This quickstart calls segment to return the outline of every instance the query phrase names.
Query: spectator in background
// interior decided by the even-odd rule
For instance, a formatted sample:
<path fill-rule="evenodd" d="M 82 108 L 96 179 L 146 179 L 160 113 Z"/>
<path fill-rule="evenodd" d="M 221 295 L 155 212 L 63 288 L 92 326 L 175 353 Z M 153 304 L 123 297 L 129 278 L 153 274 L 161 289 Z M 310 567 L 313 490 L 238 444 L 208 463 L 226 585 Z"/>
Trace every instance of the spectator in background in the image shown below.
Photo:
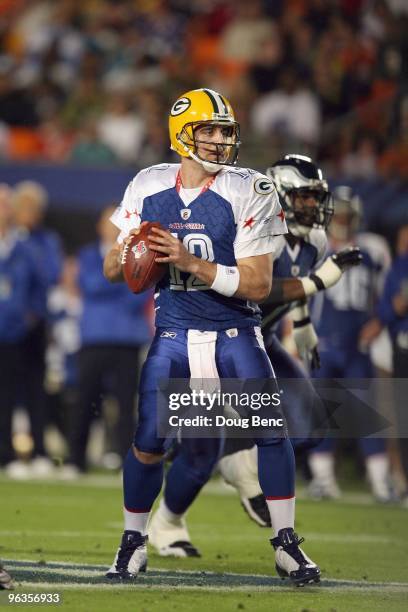
<path fill-rule="evenodd" d="M 0 184 L 0 364 L 0 466 L 6 466 L 10 475 L 23 476 L 28 475 L 24 465 L 15 460 L 12 444 L 12 416 L 13 410 L 17 403 L 22 377 L 22 359 L 27 339 L 30 335 L 30 317 L 29 306 L 31 299 L 33 288 L 38 287 L 41 280 L 39 271 L 29 246 L 25 241 L 21 241 L 13 219 L 12 191 L 6 184 Z"/>
<path fill-rule="evenodd" d="M 77 134 L 76 141 L 70 153 L 70 161 L 75 164 L 94 166 L 97 165 L 102 166 L 114 163 L 117 159 L 116 155 L 108 145 L 102 142 L 98 134 L 97 120 L 89 117 Z"/>
<path fill-rule="evenodd" d="M 128 97 L 122 94 L 112 94 L 106 112 L 99 118 L 98 132 L 101 142 L 111 149 L 113 152 L 122 163 L 132 164 L 136 161 L 141 150 L 144 137 L 144 126 L 142 120 L 132 109 Z"/>
<path fill-rule="evenodd" d="M 26 305 L 30 313 L 30 327 L 22 345 L 22 364 L 23 368 L 22 389 L 22 401 L 29 414 L 34 447 L 31 471 L 33 475 L 46 475 L 52 471 L 53 466 L 44 448 L 45 408 L 45 360 L 47 325 L 47 292 L 59 282 L 62 266 L 62 252 L 60 240 L 56 233 L 45 228 L 43 224 L 45 212 L 49 197 L 41 185 L 32 181 L 24 181 L 15 185 L 13 192 L 13 202 L 15 214 L 15 220 L 21 238 L 30 250 L 35 263 L 41 271 L 42 281 L 33 288 Z"/>
<path fill-rule="evenodd" d="M 68 94 L 64 104 L 61 108 L 60 115 L 63 125 L 70 129 L 77 129 L 86 121 L 88 117 L 93 117 L 101 114 L 104 107 L 99 85 L 96 79 L 92 77 L 84 76 L 79 79 L 75 87 Z"/>
<path fill-rule="evenodd" d="M 152 332 L 147 312 L 151 302 L 151 294 L 147 292 L 140 295 L 132 295 L 125 284 L 110 284 L 103 275 L 103 258 L 117 239 L 118 230 L 109 220 L 115 209 L 113 205 L 102 211 L 97 227 L 99 241 L 86 247 L 79 253 L 79 285 L 82 293 L 83 309 L 80 321 L 81 347 L 79 354 L 79 401 L 72 412 L 70 443 L 70 454 L 66 471 L 77 472 L 86 470 L 86 450 L 91 422 L 99 411 L 102 394 L 109 391 L 118 402 L 117 448 L 115 449 L 122 460 L 128 449 L 134 425 L 136 395 L 138 379 L 137 365 L 140 360 L 140 349 L 150 340 Z"/>
<path fill-rule="evenodd" d="M 246 0 L 236 0 L 233 4 L 234 15 L 221 34 L 220 47 L 221 56 L 223 60 L 234 62 L 239 62 L 245 64 L 252 64 L 259 56 L 259 51 L 265 42 L 276 35 L 276 24 L 269 18 L 264 13 L 261 0 L 252 0 L 249 2 Z"/>
<path fill-rule="evenodd" d="M 352 151 L 344 156 L 341 163 L 341 172 L 349 177 L 361 178 L 366 179 L 375 178 L 377 174 L 377 162 L 379 150 L 379 145 L 376 137 L 372 134 L 361 134 L 357 136 L 355 146 Z"/>
<path fill-rule="evenodd" d="M 398 113 L 399 117 L 394 127 L 395 137 L 394 141 L 384 152 L 380 157 L 379 162 L 379 168 L 382 175 L 387 178 L 392 179 L 399 176 L 407 181 L 408 177 L 408 95 L 404 95 L 399 104 Z"/>
<path fill-rule="evenodd" d="M 288 66 L 281 71 L 278 89 L 262 96 L 254 103 L 252 110 L 252 127 L 260 135 L 270 134 L 276 132 L 284 135 L 298 143 L 316 144 L 319 135 L 321 119 L 318 99 L 296 70 Z"/>
<path fill-rule="evenodd" d="M 278 78 L 284 56 L 284 51 L 282 37 L 278 29 L 276 34 L 262 43 L 254 60 L 249 71 L 249 78 L 255 90 L 256 95 L 266 94 L 272 91 L 276 88 Z"/>
<path fill-rule="evenodd" d="M 13 80 L 13 62 L 8 62 L 3 59 L 2 64 L 0 64 L 0 119 L 9 126 L 17 126 L 32 127 L 38 125 L 38 117 L 36 113 L 34 101 L 28 90 L 17 86 Z"/>

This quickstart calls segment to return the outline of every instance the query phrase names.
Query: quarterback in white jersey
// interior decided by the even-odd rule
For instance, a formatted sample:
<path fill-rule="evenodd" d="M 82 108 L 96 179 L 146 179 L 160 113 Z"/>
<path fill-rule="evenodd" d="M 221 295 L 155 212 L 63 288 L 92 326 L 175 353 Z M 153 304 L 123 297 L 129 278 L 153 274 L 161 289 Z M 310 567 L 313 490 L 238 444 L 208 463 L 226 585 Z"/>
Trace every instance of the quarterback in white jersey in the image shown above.
<path fill-rule="evenodd" d="M 164 229 L 152 228 L 148 246 L 160 254 L 157 261 L 169 264 L 168 272 L 156 287 L 156 334 L 142 371 L 139 392 L 139 418 L 133 444 L 124 462 L 124 511 L 125 527 L 120 546 L 107 576 L 111 580 L 131 580 L 147 568 L 146 533 L 151 508 L 162 486 L 164 457 L 167 440 L 158 436 L 156 424 L 158 383 L 160 379 L 213 379 L 215 387 L 219 378 L 270 379 L 275 375 L 264 347 L 259 327 L 260 315 L 258 306 L 271 292 L 273 259 L 276 237 L 287 232 L 285 220 L 273 183 L 265 176 L 253 170 L 234 168 L 240 143 L 239 127 L 230 104 L 225 97 L 209 89 L 198 89 L 186 93 L 175 102 L 170 111 L 169 126 L 171 147 L 181 156 L 181 164 L 153 166 L 139 173 L 129 186 L 122 203 L 111 219 L 121 230 L 118 242 L 107 255 L 104 264 L 105 275 L 112 282 L 123 280 L 120 262 L 123 245 L 144 221 L 158 221 Z M 283 432 L 267 432 L 254 439 L 258 446 L 258 468 L 260 484 L 267 501 L 274 537 L 270 540 L 275 550 L 276 570 L 299 585 L 320 581 L 320 569 L 299 549 L 299 537 L 294 533 L 295 483 L 295 464 L 292 446 Z M 195 440 L 194 461 L 187 461 L 182 452 L 177 456 L 167 476 L 176 483 L 188 480 L 192 482 L 190 504 L 208 478 L 208 468 L 216 464 L 222 447 L 221 436 Z M 175 501 L 167 510 L 175 519 L 184 512 Z"/>
<path fill-rule="evenodd" d="M 142 170 L 128 186 L 123 201 L 112 217 L 112 221 L 120 228 L 119 243 L 143 221 L 158 221 L 170 232 L 174 240 L 181 241 L 190 254 L 208 262 L 217 262 L 217 266 L 224 266 L 218 279 L 222 283 L 234 279 L 231 290 L 235 288 L 238 275 L 233 273 L 237 261 L 273 253 L 277 235 L 287 232 L 283 213 L 272 183 L 263 175 L 253 170 L 223 167 L 216 175 L 211 175 L 204 185 L 194 188 L 184 188 L 181 181 L 180 164 L 162 164 Z M 256 302 L 260 300 L 256 292 L 248 294 L 253 300 L 245 300 L 229 293 L 220 293 L 210 288 L 211 282 L 199 278 L 192 272 L 181 270 L 170 262 L 169 272 L 157 286 L 156 299 L 156 327 L 185 325 L 190 328 L 203 330 L 217 330 L 232 327 L 238 328 L 259 325 L 260 312 Z"/>

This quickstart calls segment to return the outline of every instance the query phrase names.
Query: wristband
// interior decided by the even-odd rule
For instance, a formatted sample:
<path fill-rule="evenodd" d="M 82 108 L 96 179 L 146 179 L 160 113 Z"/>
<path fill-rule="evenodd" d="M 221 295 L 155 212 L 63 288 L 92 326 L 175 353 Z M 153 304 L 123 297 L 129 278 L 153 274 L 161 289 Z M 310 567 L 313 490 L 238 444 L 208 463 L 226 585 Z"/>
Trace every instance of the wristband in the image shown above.
<path fill-rule="evenodd" d="M 294 320 L 293 325 L 294 329 L 297 329 L 306 326 L 306 325 L 311 323 L 311 320 L 309 316 L 299 320 Z"/>
<path fill-rule="evenodd" d="M 290 311 L 290 317 L 294 323 L 294 327 L 298 327 L 300 321 L 301 325 L 306 318 L 310 320 L 308 306 L 305 302 L 297 306 Z"/>
<path fill-rule="evenodd" d="M 314 279 L 315 278 L 307 277 L 301 277 L 303 278 L 299 278 L 299 279 L 302 284 L 306 298 L 307 297 L 311 296 L 317 293 L 320 289 L 317 285 Z M 315 277 L 315 275 L 312 276 Z"/>
<path fill-rule="evenodd" d="M 228 297 L 232 297 L 236 292 L 238 288 L 240 279 L 240 274 L 237 266 L 228 266 L 217 264 L 217 272 L 214 280 L 210 288 L 219 293 Z"/>

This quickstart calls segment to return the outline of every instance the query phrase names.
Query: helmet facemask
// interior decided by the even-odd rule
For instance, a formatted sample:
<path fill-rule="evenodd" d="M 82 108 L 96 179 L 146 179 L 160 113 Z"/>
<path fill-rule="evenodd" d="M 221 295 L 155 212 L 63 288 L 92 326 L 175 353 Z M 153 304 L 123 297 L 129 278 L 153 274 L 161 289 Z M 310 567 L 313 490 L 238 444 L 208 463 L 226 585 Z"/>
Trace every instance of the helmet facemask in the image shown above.
<path fill-rule="evenodd" d="M 322 186 L 316 188 L 310 187 L 305 187 L 291 190 L 286 192 L 284 197 L 286 202 L 285 211 L 286 218 L 291 231 L 294 235 L 303 236 L 308 235 L 313 228 L 326 230 L 330 223 L 334 211 L 333 200 L 329 191 Z M 314 201 L 314 204 L 308 203 L 309 199 Z"/>
<path fill-rule="evenodd" d="M 240 133 L 239 124 L 235 121 L 214 121 L 205 121 L 191 122 L 184 125 L 181 131 L 177 136 L 178 142 L 188 151 L 188 155 L 203 166 L 206 171 L 213 173 L 219 171 L 221 166 L 228 166 L 235 165 L 238 157 L 240 142 Z M 224 136 L 223 142 L 216 142 L 206 139 L 205 135 L 201 135 L 197 134 L 199 128 L 208 126 L 216 126 L 222 128 Z M 213 159 L 207 159 L 200 154 L 199 149 L 205 148 L 209 153 L 211 153 L 216 157 Z"/>

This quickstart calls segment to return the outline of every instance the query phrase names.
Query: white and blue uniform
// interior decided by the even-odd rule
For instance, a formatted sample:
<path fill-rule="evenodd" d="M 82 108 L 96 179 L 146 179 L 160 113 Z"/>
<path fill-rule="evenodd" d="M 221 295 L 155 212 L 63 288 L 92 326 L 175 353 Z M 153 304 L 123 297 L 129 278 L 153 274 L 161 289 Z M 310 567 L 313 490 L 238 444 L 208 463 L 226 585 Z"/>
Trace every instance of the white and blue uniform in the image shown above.
<path fill-rule="evenodd" d="M 385 274 L 390 264 L 390 254 L 384 239 L 374 234 L 362 233 L 357 235 L 354 242 L 361 249 L 362 259 L 360 265 L 346 270 L 337 284 L 316 296 L 313 301 L 312 315 L 319 338 L 319 346 L 322 359 L 322 366 L 318 374 L 322 378 L 340 377 L 349 378 L 373 377 L 373 370 L 369 354 L 361 352 L 358 345 L 361 328 L 376 314 L 376 306 L 383 287 Z"/>
<path fill-rule="evenodd" d="M 327 237 L 324 229 L 312 229 L 308 235 L 298 240 L 292 247 L 285 236 L 280 236 L 276 241 L 275 256 L 273 270 L 273 278 L 297 278 L 309 275 L 312 271 L 320 266 L 324 261 L 327 251 Z M 262 329 L 266 344 L 269 344 L 275 334 L 278 323 L 282 318 L 294 305 L 290 303 L 277 306 L 266 302 L 262 307 Z"/>
<path fill-rule="evenodd" d="M 183 190 L 179 178 L 180 164 L 162 164 L 142 170 L 129 185 L 122 202 L 111 218 L 112 222 L 120 228 L 119 243 L 143 221 L 157 221 L 179 238 L 190 252 L 203 259 L 225 265 L 234 266 L 238 259 L 275 252 L 277 236 L 288 232 L 274 186 L 264 175 L 249 169 L 224 168 L 200 190 Z M 135 446 L 145 452 L 162 452 L 165 441 L 156 437 L 156 391 L 159 378 L 189 378 L 191 374 L 188 350 L 188 330 L 216 332 L 215 364 L 219 377 L 268 378 L 274 375 L 263 345 L 259 327 L 261 316 L 259 306 L 244 299 L 225 297 L 207 287 L 193 275 L 181 272 L 171 264 L 168 272 L 156 288 L 155 302 L 157 331 L 141 375 L 139 409 L 139 422 L 135 438 Z M 191 194 L 196 197 L 191 201 Z"/>
<path fill-rule="evenodd" d="M 345 271 L 338 283 L 329 289 L 317 295 L 314 299 L 311 313 L 319 339 L 319 345 L 321 360 L 321 368 L 315 373 L 318 378 L 347 378 L 354 379 L 375 377 L 375 373 L 369 353 L 360 351 L 359 338 L 362 327 L 376 314 L 376 306 L 383 287 L 385 275 L 390 263 L 390 255 L 386 242 L 382 237 L 368 233 L 361 233 L 356 235 L 353 243 L 361 249 L 362 259 L 361 264 Z M 361 438 L 360 443 L 365 456 L 384 452 L 385 446 L 383 439 L 371 438 Z M 318 452 L 326 452 L 334 448 L 334 439 L 327 439 L 314 450 Z"/>
<path fill-rule="evenodd" d="M 144 221 L 158 221 L 167 229 L 180 239 L 190 252 L 200 258 L 233 267 L 237 259 L 274 252 L 276 236 L 287 231 L 280 205 L 275 191 L 269 179 L 254 171 L 245 169 L 222 169 L 209 187 L 198 190 L 197 197 L 190 203 L 183 193 L 191 191 L 176 186 L 180 164 L 162 164 L 142 170 L 129 185 L 121 204 L 112 217 L 112 222 L 121 229 L 119 243 L 134 228 Z M 172 327 L 210 331 L 232 328 L 246 328 L 260 324 L 260 311 L 256 304 L 237 298 L 228 298 L 210 289 L 192 274 L 181 272 L 170 264 L 168 273 L 156 288 L 156 327 Z"/>

